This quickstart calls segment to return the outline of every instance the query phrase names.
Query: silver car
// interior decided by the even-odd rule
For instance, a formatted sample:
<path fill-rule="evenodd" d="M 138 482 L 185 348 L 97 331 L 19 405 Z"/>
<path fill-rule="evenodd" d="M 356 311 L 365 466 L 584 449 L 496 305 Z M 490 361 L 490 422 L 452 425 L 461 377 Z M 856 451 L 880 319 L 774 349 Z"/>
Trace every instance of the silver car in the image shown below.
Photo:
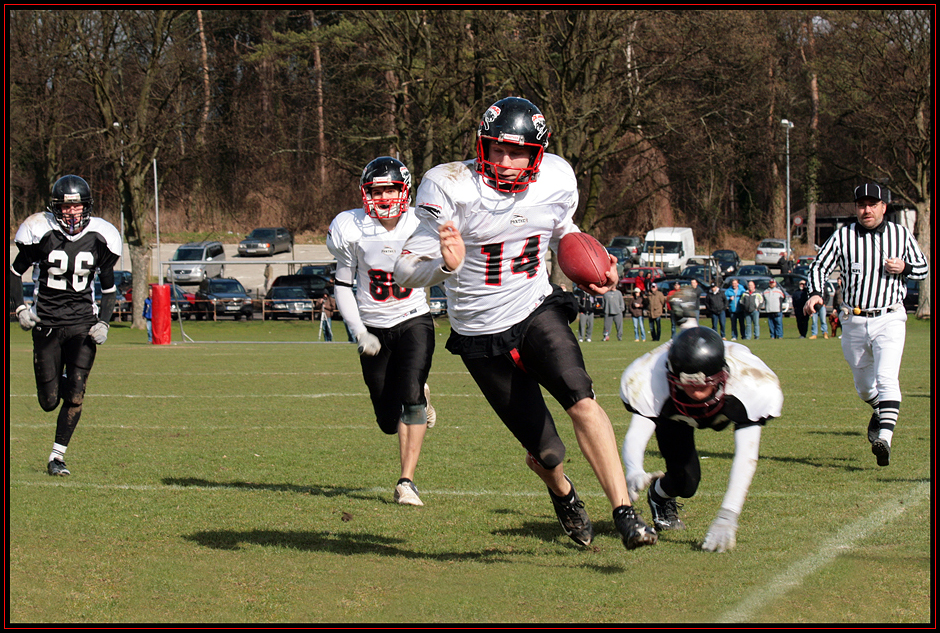
<path fill-rule="evenodd" d="M 167 281 L 181 284 L 192 283 L 197 284 L 211 277 L 223 277 L 225 257 L 223 245 L 217 241 L 187 243 L 178 247 L 167 270 Z"/>
<path fill-rule="evenodd" d="M 238 255 L 243 256 L 249 256 L 253 255 L 268 256 L 283 252 L 290 252 L 293 247 L 293 239 L 289 231 L 281 226 L 276 228 L 256 228 L 243 240 L 238 244 Z"/>

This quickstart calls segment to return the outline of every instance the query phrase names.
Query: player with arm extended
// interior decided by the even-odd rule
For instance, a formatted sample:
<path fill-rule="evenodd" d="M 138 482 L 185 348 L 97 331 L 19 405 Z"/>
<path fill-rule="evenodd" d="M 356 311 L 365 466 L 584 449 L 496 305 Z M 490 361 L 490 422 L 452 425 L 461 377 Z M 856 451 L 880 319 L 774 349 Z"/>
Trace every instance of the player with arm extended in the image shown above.
<path fill-rule="evenodd" d="M 460 357 L 496 413 L 526 450 L 525 464 L 545 482 L 558 518 L 567 535 L 582 546 L 592 543 L 593 525 L 563 466 L 565 449 L 540 390 L 543 386 L 563 407 L 573 421 L 577 441 L 612 505 L 615 524 L 627 549 L 655 543 L 656 534 L 631 507 L 610 419 L 594 398 L 592 381 L 586 370 L 578 342 L 569 325 L 579 313 L 574 296 L 549 283 L 545 260 L 549 248 L 556 250 L 562 236 L 579 230 L 571 220 L 578 204 L 576 180 L 570 165 L 558 155 L 544 153 L 551 133 L 541 111 L 525 99 L 509 97 L 488 107 L 478 128 L 476 159 L 439 165 L 425 174 L 416 198 L 416 212 L 421 221 L 395 265 L 395 282 L 408 287 L 424 287 L 444 281 L 452 332 L 445 347 Z M 606 286 L 585 288 L 595 295 L 617 289 L 616 258 L 612 257 Z"/>
<path fill-rule="evenodd" d="M 426 430 L 436 422 L 436 413 L 429 403 L 428 376 L 435 344 L 434 327 L 424 288 L 401 288 L 392 281 L 393 266 L 407 238 L 412 234 L 418 222 L 410 206 L 411 174 L 405 165 L 396 159 L 386 156 L 374 159 L 364 168 L 360 181 L 363 207 L 342 212 L 330 224 L 326 244 L 338 263 L 335 272 L 335 301 L 349 330 L 357 339 L 362 370 L 379 427 L 386 435 L 398 434 L 401 470 L 394 494 L 395 501 L 404 505 L 424 506 L 413 480 Z M 358 292 L 352 292 L 355 280 Z"/>
<path fill-rule="evenodd" d="M 87 381 L 95 359 L 97 347 L 106 341 L 116 300 L 116 291 L 113 268 L 123 250 L 120 234 L 113 225 L 98 217 L 92 217 L 93 200 L 89 184 L 77 175 L 66 175 L 57 180 L 52 187 L 50 205 L 47 211 L 30 216 L 20 225 L 14 237 L 18 252 L 8 271 L 8 293 L 16 306 L 16 314 L 23 330 L 32 330 L 34 370 L 40 407 L 49 413 L 59 408 L 54 443 L 47 465 L 48 475 L 65 476 L 71 474 L 64 461 L 64 454 L 81 416 Z M 29 308 L 24 304 L 22 277 L 33 266 L 38 267 L 37 290 L 33 307 Z M 95 304 L 94 283 L 96 270 L 102 287 L 101 308 Z"/>
<path fill-rule="evenodd" d="M 745 346 L 722 340 L 714 329 L 696 326 L 694 319 L 686 319 L 675 338 L 634 361 L 624 372 L 621 381 L 621 399 L 633 416 L 622 448 L 630 496 L 635 501 L 640 491 L 648 487 L 647 499 L 657 531 L 683 530 L 685 526 L 678 515 L 677 497 L 690 498 L 696 493 L 701 477 L 701 470 L 694 440 L 695 429 L 721 430 L 733 423 L 735 447 L 727 489 L 720 508 L 701 545 L 705 551 L 722 552 L 734 548 L 739 516 L 757 466 L 761 429 L 769 419 L 780 415 L 783 397 L 777 376 Z M 644 452 L 654 432 L 665 463 L 665 472 L 647 473 L 644 467 Z M 673 307 L 682 315 L 682 306 L 674 302 Z"/>

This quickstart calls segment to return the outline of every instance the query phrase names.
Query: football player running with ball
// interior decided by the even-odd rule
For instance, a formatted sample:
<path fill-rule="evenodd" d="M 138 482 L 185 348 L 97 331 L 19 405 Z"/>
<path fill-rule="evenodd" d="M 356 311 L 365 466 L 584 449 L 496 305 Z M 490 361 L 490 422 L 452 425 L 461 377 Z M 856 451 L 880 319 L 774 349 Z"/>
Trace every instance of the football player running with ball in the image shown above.
<path fill-rule="evenodd" d="M 569 325 L 579 313 L 574 295 L 550 284 L 545 260 L 549 248 L 555 250 L 564 234 L 578 231 L 572 220 L 578 204 L 577 183 L 571 166 L 557 155 L 545 153 L 551 132 L 540 110 L 526 99 L 509 97 L 488 107 L 477 130 L 476 159 L 439 165 L 425 174 L 416 198 L 416 212 L 422 223 L 407 243 L 395 267 L 395 281 L 405 287 L 424 287 L 444 281 L 452 332 L 445 347 L 460 357 L 493 409 L 526 450 L 525 464 L 545 482 L 558 519 L 567 535 L 580 545 L 590 545 L 594 530 L 584 506 L 563 468 L 565 449 L 540 390 L 542 385 L 563 407 L 573 421 L 577 441 L 611 503 L 615 524 L 627 549 L 655 543 L 656 535 L 632 509 L 611 422 L 595 399 L 591 379 L 585 369 L 580 347 Z M 596 295 L 617 288 L 616 259 L 612 258 L 606 286 L 586 288 Z"/>
<path fill-rule="evenodd" d="M 629 492 L 635 501 L 640 491 L 648 487 L 647 499 L 657 531 L 682 530 L 686 527 L 678 515 L 677 497 L 691 498 L 696 492 L 702 476 L 694 439 L 695 429 L 723 430 L 733 424 L 735 447 L 727 489 L 716 517 L 709 528 L 700 547 L 706 551 L 723 552 L 735 547 L 738 518 L 757 467 L 761 429 L 768 420 L 780 415 L 783 397 L 777 376 L 745 346 L 723 340 L 713 329 L 697 326 L 691 309 L 685 310 L 681 297 L 673 301 L 673 309 L 682 323 L 675 338 L 634 361 L 622 374 L 621 397 L 627 409 L 634 414 L 623 445 L 623 455 Z M 665 472 L 647 473 L 644 468 L 644 452 L 654 432 L 665 463 Z"/>
<path fill-rule="evenodd" d="M 335 274 L 335 300 L 347 327 L 358 342 L 362 370 L 379 427 L 388 435 L 398 434 L 401 465 L 400 477 L 395 487 L 394 498 L 400 505 L 424 506 L 413 480 L 426 430 L 436 422 L 436 412 L 428 402 L 429 390 L 426 384 L 434 349 L 434 326 L 424 288 L 402 288 L 392 282 L 393 267 L 403 245 L 419 223 L 410 206 L 411 174 L 403 163 L 387 155 L 371 161 L 364 169 L 359 183 L 364 207 L 341 212 L 333 221 L 328 230 L 327 245 L 337 262 Z M 354 279 L 359 288 L 353 293 Z"/>
<path fill-rule="evenodd" d="M 123 251 L 119 230 L 105 220 L 92 216 L 93 200 L 88 182 L 76 175 L 65 175 L 53 184 L 49 210 L 28 217 L 17 230 L 14 240 L 19 251 L 8 271 L 8 293 L 16 307 L 15 311 L 22 329 L 32 330 L 34 369 L 40 406 L 47 413 L 59 408 L 54 444 L 46 466 L 48 474 L 54 476 L 71 475 L 63 457 L 81 416 L 87 381 L 95 359 L 97 347 L 106 341 L 116 298 L 113 268 Z M 37 294 L 32 308 L 25 306 L 22 277 L 32 265 L 38 268 Z M 100 309 L 95 303 L 94 283 L 96 270 L 103 290 Z"/>

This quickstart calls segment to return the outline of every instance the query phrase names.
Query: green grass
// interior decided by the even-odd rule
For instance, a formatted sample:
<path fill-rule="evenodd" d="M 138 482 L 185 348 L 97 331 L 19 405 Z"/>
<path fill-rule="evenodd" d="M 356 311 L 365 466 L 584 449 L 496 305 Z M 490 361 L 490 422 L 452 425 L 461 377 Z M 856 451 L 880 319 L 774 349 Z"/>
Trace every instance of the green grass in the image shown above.
<path fill-rule="evenodd" d="M 721 556 L 696 550 L 724 495 L 733 447 L 732 432 L 696 434 L 703 466 L 703 485 L 682 510 L 688 531 L 663 535 L 656 547 L 626 552 L 615 535 L 606 499 L 576 444 L 569 419 L 555 402 L 549 402 L 568 450 L 566 466 L 596 524 L 593 547 L 580 550 L 561 533 L 544 488 L 523 464 L 523 452 L 489 408 L 460 362 L 443 348 L 449 328 L 441 321 L 430 383 L 439 424 L 428 432 L 416 480 L 426 507 L 400 507 L 391 501 L 398 470 L 397 438 L 383 435 L 375 424 L 353 344 L 315 344 L 316 328 L 305 322 L 186 323 L 185 332 L 197 343 L 185 345 L 175 324 L 172 346 L 147 346 L 145 333 L 116 322 L 91 374 L 84 413 L 66 457 L 73 476 L 54 480 L 44 473 L 56 421 L 36 403 L 29 335 L 11 324 L 9 356 L 8 618 L 12 624 L 39 623 L 651 623 L 711 623 L 735 618 L 749 623 L 928 623 L 932 621 L 932 389 L 931 324 L 910 320 L 901 380 L 904 399 L 890 468 L 877 468 L 864 435 L 870 409 L 856 397 L 838 340 L 758 340 L 749 345 L 779 374 L 785 395 L 783 415 L 764 430 L 759 467 L 742 515 L 737 548 Z M 630 422 L 618 396 L 619 376 L 629 362 L 655 344 L 626 342 L 584 344 L 599 401 L 610 415 L 620 442 Z M 652 442 L 646 459 L 650 471 L 663 463 Z M 795 322 L 786 319 L 786 336 L 795 337 Z M 345 340 L 341 322 L 333 332 Z"/>

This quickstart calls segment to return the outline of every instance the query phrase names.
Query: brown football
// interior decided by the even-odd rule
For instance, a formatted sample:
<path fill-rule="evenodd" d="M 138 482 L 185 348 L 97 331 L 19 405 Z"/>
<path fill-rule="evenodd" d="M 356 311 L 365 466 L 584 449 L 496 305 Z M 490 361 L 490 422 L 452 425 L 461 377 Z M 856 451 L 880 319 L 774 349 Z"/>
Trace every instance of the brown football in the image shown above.
<path fill-rule="evenodd" d="M 594 284 L 600 286 L 606 285 L 607 279 L 607 272 L 610 268 L 610 261 L 609 254 L 599 241 L 586 233 L 575 232 L 566 234 L 560 241 L 558 249 L 558 263 L 566 276 L 575 284 L 587 286 Z"/>

